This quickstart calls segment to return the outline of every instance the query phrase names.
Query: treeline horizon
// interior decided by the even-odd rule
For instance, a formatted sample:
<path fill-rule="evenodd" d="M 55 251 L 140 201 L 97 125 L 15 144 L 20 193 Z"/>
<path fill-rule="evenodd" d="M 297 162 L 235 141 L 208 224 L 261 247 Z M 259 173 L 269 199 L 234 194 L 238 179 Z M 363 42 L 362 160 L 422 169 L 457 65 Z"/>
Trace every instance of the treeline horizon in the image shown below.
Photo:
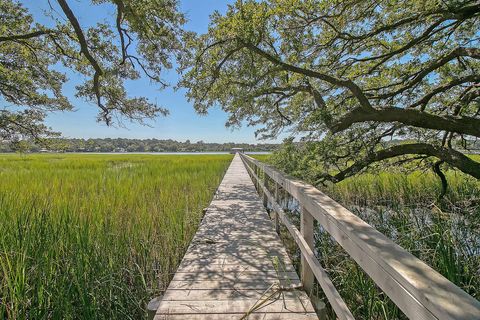
<path fill-rule="evenodd" d="M 242 148 L 246 151 L 258 152 L 263 151 L 269 152 L 275 150 L 280 144 L 264 143 L 255 144 L 228 142 L 224 143 L 206 142 L 202 140 L 194 142 L 187 140 L 184 142 L 171 139 L 142 139 L 120 138 L 91 138 L 87 139 L 81 138 L 51 138 L 43 141 L 43 143 L 35 143 L 27 140 L 13 141 L 0 141 L 0 152 L 6 153 L 11 152 L 116 152 L 225 152 L 229 151 L 233 148 Z"/>
<path fill-rule="evenodd" d="M 47 138 L 36 142 L 29 140 L 6 140 L 0 141 L 0 153 L 21 152 L 27 153 L 44 152 L 227 152 L 234 148 L 242 148 L 248 152 L 272 152 L 276 150 L 283 144 L 287 142 L 299 145 L 314 143 L 318 143 L 321 141 L 293 141 L 289 139 L 284 140 L 283 143 L 256 143 L 258 144 L 229 142 L 222 143 L 214 142 L 207 142 L 200 140 L 193 142 L 188 139 L 184 142 L 171 139 L 158 139 L 154 138 L 148 139 L 116 138 Z M 468 153 L 480 153 L 480 141 L 469 141 L 470 148 L 463 150 Z M 410 140 L 397 139 L 393 139 L 385 143 L 388 145 L 400 145 L 410 142 Z M 462 145 L 457 147 L 462 149 Z"/>

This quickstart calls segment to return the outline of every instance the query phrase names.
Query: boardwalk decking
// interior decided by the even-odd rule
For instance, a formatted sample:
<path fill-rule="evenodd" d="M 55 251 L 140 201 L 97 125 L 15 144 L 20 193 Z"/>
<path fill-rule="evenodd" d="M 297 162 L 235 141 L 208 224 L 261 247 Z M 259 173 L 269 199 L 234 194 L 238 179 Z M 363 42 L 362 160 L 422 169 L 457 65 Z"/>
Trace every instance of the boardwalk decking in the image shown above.
<path fill-rule="evenodd" d="M 201 224 L 162 300 L 155 316 L 155 320 L 198 319 L 226 320 L 241 319 L 262 319 L 266 320 L 281 319 L 318 319 L 305 292 L 301 290 L 301 283 L 267 214 L 239 155 L 235 155 Z"/>

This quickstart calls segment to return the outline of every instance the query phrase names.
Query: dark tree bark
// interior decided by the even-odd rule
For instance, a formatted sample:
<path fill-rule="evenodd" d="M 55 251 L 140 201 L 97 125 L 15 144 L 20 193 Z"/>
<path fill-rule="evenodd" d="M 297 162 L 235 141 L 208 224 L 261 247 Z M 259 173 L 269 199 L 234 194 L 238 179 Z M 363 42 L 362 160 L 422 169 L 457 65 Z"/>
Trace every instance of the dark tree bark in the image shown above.
<path fill-rule="evenodd" d="M 355 162 L 347 168 L 334 175 L 322 175 L 319 180 L 328 180 L 334 182 L 338 182 L 343 180 L 358 173 L 373 163 L 385 160 L 404 155 L 425 155 L 435 157 L 449 164 L 463 172 L 472 176 L 480 180 L 480 164 L 458 151 L 440 146 L 436 146 L 424 143 L 413 143 L 411 144 L 406 144 L 398 145 L 370 153 L 362 159 Z"/>
<path fill-rule="evenodd" d="M 445 115 L 441 116 L 428 113 L 413 109 L 390 108 L 366 110 L 362 108 L 357 108 L 343 116 L 339 121 L 333 124 L 330 128 L 334 134 L 347 129 L 353 124 L 369 121 L 374 121 L 387 123 L 394 122 L 399 122 L 403 124 L 423 128 L 441 130 L 480 137 L 480 119 L 468 117 L 458 117 Z"/>
<path fill-rule="evenodd" d="M 439 196 L 439 199 L 442 199 L 445 195 L 447 191 L 448 187 L 448 182 L 445 175 L 441 170 L 441 166 L 444 162 L 443 160 L 439 160 L 433 165 L 433 169 L 434 171 L 438 176 L 440 178 L 442 187 L 441 192 Z"/>
<path fill-rule="evenodd" d="M 103 73 L 102 69 L 96 60 L 90 52 L 88 46 L 87 41 L 76 16 L 70 8 L 66 0 L 56 0 L 59 4 L 67 18 L 70 22 L 74 29 L 78 39 L 80 45 L 80 49 L 81 53 L 85 56 L 93 68 L 94 69 L 93 86 L 94 91 L 97 99 L 97 103 L 100 108 L 104 111 L 104 117 L 107 125 L 109 125 L 108 110 L 102 103 L 101 99 L 100 86 L 100 77 Z"/>

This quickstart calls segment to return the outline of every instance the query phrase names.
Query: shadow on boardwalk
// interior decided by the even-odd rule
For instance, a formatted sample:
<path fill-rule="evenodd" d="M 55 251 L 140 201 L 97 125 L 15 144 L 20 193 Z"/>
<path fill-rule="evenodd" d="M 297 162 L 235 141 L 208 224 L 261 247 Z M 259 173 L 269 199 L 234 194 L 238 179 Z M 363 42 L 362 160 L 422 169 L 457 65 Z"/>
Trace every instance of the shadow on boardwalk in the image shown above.
<path fill-rule="evenodd" d="M 158 309 L 155 319 L 268 319 L 317 319 L 316 315 L 306 293 L 302 291 L 299 279 L 266 211 L 240 158 L 236 154 L 191 244 L 166 292 Z"/>

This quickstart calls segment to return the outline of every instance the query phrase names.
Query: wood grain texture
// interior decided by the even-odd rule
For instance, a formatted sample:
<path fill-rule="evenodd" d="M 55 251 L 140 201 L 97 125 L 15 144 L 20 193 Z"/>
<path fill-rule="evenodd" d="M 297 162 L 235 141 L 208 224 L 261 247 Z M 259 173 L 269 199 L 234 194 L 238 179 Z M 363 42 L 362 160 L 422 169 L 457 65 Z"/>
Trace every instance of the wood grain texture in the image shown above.
<path fill-rule="evenodd" d="M 251 179 L 238 153 L 234 158 L 205 214 L 203 220 L 162 300 L 155 316 L 155 320 L 172 319 L 224 319 L 228 320 L 241 319 L 291 319 L 295 320 L 318 319 L 308 296 L 302 289 L 301 283 L 266 211 L 262 200 L 258 195 Z"/>

